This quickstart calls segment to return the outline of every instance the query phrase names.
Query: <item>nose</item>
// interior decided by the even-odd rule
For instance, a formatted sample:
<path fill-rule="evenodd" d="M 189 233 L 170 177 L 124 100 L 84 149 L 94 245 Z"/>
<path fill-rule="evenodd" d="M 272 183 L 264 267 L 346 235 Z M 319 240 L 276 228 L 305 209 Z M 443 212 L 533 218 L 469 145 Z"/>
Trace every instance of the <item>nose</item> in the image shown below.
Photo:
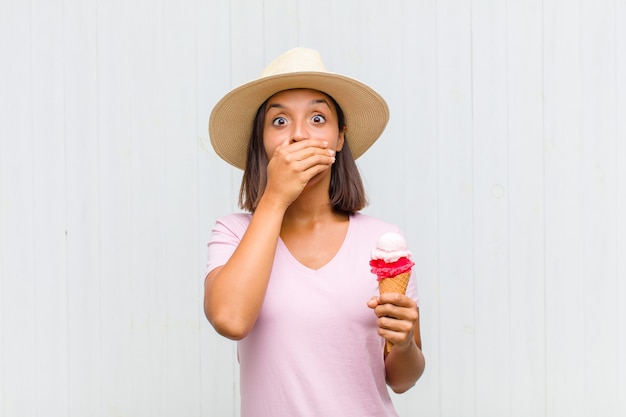
<path fill-rule="evenodd" d="M 293 129 L 291 133 L 291 142 L 294 143 L 308 138 L 309 135 L 307 125 L 305 120 L 298 120 L 292 124 Z"/>

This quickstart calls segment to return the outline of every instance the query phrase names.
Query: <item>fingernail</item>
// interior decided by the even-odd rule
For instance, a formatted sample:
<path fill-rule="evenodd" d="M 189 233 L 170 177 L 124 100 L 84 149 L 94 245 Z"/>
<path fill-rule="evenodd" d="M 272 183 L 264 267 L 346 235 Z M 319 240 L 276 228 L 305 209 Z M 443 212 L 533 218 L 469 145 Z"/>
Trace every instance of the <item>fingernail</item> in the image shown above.
<path fill-rule="evenodd" d="M 330 156 L 334 156 L 336 152 L 334 151 L 336 150 L 329 149 L 328 151 Z"/>

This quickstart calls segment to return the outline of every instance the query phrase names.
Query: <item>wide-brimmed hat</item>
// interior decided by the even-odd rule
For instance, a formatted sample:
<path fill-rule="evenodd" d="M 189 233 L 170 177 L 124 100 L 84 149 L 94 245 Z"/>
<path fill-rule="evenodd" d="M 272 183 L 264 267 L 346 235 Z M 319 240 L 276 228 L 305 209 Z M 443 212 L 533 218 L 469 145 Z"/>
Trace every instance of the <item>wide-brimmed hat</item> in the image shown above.
<path fill-rule="evenodd" d="M 216 104 L 211 113 L 209 121 L 209 134 L 213 148 L 220 157 L 230 164 L 241 169 L 245 169 L 248 145 L 251 135 L 254 119 L 259 108 L 268 98 L 281 91 L 301 88 L 318 90 L 332 97 L 342 109 L 346 120 L 346 137 L 351 151 L 355 159 L 362 155 L 378 138 L 383 131 L 389 118 L 389 111 L 385 100 L 371 88 L 361 82 L 346 76 L 329 72 L 325 68 L 318 51 L 299 47 L 285 52 L 266 67 L 259 78 L 234 89 L 227 94 Z"/>

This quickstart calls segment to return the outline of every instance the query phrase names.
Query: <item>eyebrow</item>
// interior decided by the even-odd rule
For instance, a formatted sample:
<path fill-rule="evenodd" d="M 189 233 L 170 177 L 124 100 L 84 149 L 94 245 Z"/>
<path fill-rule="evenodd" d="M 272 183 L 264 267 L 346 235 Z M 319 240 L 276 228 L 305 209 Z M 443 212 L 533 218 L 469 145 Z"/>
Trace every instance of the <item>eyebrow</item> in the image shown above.
<path fill-rule="evenodd" d="M 316 100 L 312 100 L 310 104 L 326 104 L 330 109 L 330 105 L 326 99 L 314 99 Z"/>
<path fill-rule="evenodd" d="M 322 98 L 320 99 L 316 99 L 312 100 L 309 104 L 311 105 L 320 104 L 326 104 L 329 108 L 330 109 L 331 107 L 328 101 L 328 100 Z M 285 106 L 279 103 L 273 103 L 268 106 L 267 105 L 266 114 L 270 109 L 274 108 L 283 109 L 287 108 Z"/>

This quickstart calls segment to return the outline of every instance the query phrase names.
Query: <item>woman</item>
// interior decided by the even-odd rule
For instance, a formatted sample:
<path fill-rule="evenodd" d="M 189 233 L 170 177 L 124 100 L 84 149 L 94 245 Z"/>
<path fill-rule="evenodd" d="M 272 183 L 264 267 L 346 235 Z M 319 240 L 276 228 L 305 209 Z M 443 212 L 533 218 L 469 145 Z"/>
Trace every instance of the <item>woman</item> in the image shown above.
<path fill-rule="evenodd" d="M 297 47 L 280 56 L 265 69 L 260 78 L 231 91 L 213 109 L 208 127 L 215 152 L 229 163 L 244 170 L 239 204 L 251 214 L 232 214 L 217 221 L 210 240 L 204 304 L 206 316 L 218 333 L 237 341 L 241 373 L 241 416 L 397 416 L 385 385 L 400 393 L 413 386 L 425 368 L 421 350 L 416 289 L 413 277 L 406 294 L 377 294 L 377 283 L 369 268 L 369 255 L 380 235 L 399 228 L 358 212 L 367 202 L 355 160 L 380 136 L 389 118 L 386 102 L 371 88 L 351 78 L 327 72 L 317 51 Z M 385 338 L 394 344 L 390 352 L 385 354 Z"/>

